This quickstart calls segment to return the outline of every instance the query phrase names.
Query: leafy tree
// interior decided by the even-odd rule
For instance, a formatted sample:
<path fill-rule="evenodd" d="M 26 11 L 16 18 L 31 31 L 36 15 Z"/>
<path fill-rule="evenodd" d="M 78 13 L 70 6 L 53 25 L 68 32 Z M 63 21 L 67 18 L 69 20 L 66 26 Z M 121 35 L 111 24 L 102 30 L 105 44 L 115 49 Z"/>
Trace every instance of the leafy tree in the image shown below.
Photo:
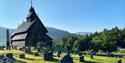
<path fill-rule="evenodd" d="M 84 36 L 80 35 L 74 36 L 70 35 L 63 38 L 62 41 L 63 44 L 62 45 L 65 49 L 67 45 L 70 44 L 71 45 L 71 49 L 72 48 L 75 50 L 80 50 L 84 51 L 89 49 L 89 48 L 95 51 L 103 50 L 105 52 L 111 52 L 116 50 L 118 46 L 123 47 L 121 48 L 125 48 L 125 28 L 121 29 L 119 29 L 116 25 L 116 27 L 109 30 L 108 29 L 104 29 L 102 32 L 98 32 L 92 33 L 89 35 Z"/>
<path fill-rule="evenodd" d="M 78 40 L 75 40 L 73 47 L 74 50 L 78 50 Z"/>
<path fill-rule="evenodd" d="M 117 47 L 116 42 L 117 41 L 113 40 L 113 35 L 108 31 L 103 31 L 102 35 L 101 33 L 102 42 L 104 42 L 100 45 L 102 46 L 101 49 L 105 52 L 110 52 L 115 51 Z"/>
<path fill-rule="evenodd" d="M 92 43 L 91 44 L 91 48 L 96 51 L 101 50 L 103 50 L 105 52 L 110 52 L 115 51 L 117 47 L 116 42 L 115 38 L 116 40 L 116 35 L 114 38 L 114 36 L 109 30 L 105 29 L 104 29 L 102 33 L 101 31 L 98 35 L 98 36 L 93 37 Z"/>
<path fill-rule="evenodd" d="M 99 51 L 101 48 L 101 44 L 103 43 L 100 36 L 97 36 L 93 37 L 91 44 L 91 49 L 94 51 Z"/>
<path fill-rule="evenodd" d="M 88 35 L 84 36 L 82 36 L 78 35 L 78 50 L 83 51 L 88 50 L 90 46 L 90 43 Z"/>
<path fill-rule="evenodd" d="M 120 46 L 123 48 L 125 48 L 125 29 L 124 27 L 122 31 L 121 29 L 120 41 L 121 39 L 120 43 Z"/>
<path fill-rule="evenodd" d="M 62 47 L 65 48 L 66 43 L 68 39 L 67 37 L 63 37 L 62 40 Z"/>

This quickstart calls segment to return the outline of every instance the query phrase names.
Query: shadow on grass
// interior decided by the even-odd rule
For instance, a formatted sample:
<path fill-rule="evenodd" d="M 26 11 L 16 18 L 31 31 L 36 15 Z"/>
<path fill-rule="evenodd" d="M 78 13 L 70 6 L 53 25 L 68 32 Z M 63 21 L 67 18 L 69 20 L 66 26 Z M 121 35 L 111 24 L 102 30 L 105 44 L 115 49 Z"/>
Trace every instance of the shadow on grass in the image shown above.
<path fill-rule="evenodd" d="M 87 61 L 83 62 L 80 63 L 99 63 L 97 62 L 90 61 Z M 73 62 L 76 63 L 78 62 Z"/>
<path fill-rule="evenodd" d="M 97 63 L 99 62 L 89 61 L 85 61 L 85 62 L 82 63 Z"/>
<path fill-rule="evenodd" d="M 29 60 L 36 60 L 34 59 L 28 58 L 24 58 L 24 59 Z"/>
<path fill-rule="evenodd" d="M 28 62 L 21 61 L 14 58 L 14 61 L 15 59 L 17 63 L 26 63 Z"/>
<path fill-rule="evenodd" d="M 59 62 L 59 59 L 53 58 L 55 59 L 47 60 L 45 61 L 57 62 L 55 63 Z"/>
<path fill-rule="evenodd" d="M 55 58 L 51 61 L 55 62 L 59 62 L 59 59 L 55 59 Z"/>
<path fill-rule="evenodd" d="M 98 63 L 100 62 L 90 61 L 85 61 L 83 62 L 80 63 Z M 76 63 L 78 62 L 73 62 Z"/>

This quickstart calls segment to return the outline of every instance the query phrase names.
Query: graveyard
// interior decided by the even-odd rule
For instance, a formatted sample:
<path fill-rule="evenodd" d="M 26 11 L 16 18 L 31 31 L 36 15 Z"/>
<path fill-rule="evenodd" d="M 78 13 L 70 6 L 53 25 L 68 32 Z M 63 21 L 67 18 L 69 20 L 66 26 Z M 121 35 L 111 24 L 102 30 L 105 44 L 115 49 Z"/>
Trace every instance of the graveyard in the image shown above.
<path fill-rule="evenodd" d="M 26 7 L 23 1 L 18 2 L 18 1 L 15 3 L 11 1 L 7 1 L 1 0 L 1 2 L 6 2 L 13 3 L 13 5 L 9 7 L 8 3 L 3 5 L 8 5 L 8 10 L 5 8 L 8 12 L 4 12 L 3 7 L 1 12 L 3 12 L 2 16 L 4 16 L 0 18 L 3 18 L 0 23 L 4 22 L 4 24 L 8 24 L 9 28 L 10 26 L 9 25 L 13 25 L 20 24 L 17 26 L 13 26 L 17 28 L 12 31 L 8 28 L 0 28 L 0 63 L 125 63 L 125 28 L 123 23 L 125 20 L 123 17 L 124 12 L 122 11 L 121 10 L 125 10 L 125 8 L 117 11 L 114 9 L 118 9 L 115 7 L 121 8 L 123 7 L 120 2 L 121 7 L 115 6 L 116 4 L 118 2 L 114 3 L 114 8 L 112 11 L 111 2 L 109 5 L 101 5 L 103 1 L 100 2 L 93 1 L 89 1 L 85 0 L 86 1 L 78 0 L 80 1 L 73 0 L 76 2 L 70 1 L 64 1 L 62 6 L 61 6 L 62 2 L 56 1 L 50 1 L 46 3 L 45 3 L 47 0 L 43 1 L 44 3 L 38 2 L 34 0 L 35 5 L 32 5 L 32 0 L 29 0 L 30 4 L 30 7 Z M 29 8 L 28 13 L 24 20 L 20 21 L 22 18 L 25 14 L 25 13 L 26 8 Z M 53 31 L 47 28 L 48 24 L 50 27 L 51 25 L 58 28 L 63 28 L 64 30 L 57 29 L 52 27 Z M 8 13 L 6 15 L 10 14 L 11 17 L 6 16 L 5 18 L 4 13 Z M 85 32 L 83 33 L 79 31 L 86 31 L 86 30 L 91 32 Z M 58 8 L 59 9 L 61 8 L 61 10 L 54 10 L 58 7 Z M 112 23 L 116 20 L 117 23 L 114 24 Z M 104 11 L 103 7 L 108 10 Z M 54 9 L 50 7 L 54 5 Z M 20 6 L 24 5 L 25 8 L 24 8 Z M 18 5 L 17 2 L 21 4 L 22 5 Z M 3 21 L 6 20 L 10 20 L 6 22 Z M 77 6 L 73 4 L 78 4 L 78 7 Z M 21 7 L 14 7 L 15 6 L 16 6 L 16 5 Z M 115 19 L 114 18 L 118 17 L 119 15 L 119 18 Z M 47 26 L 43 25 L 44 22 Z M 70 31 L 65 31 L 65 28 L 66 29 Z M 108 1 L 104 1 L 107 4 Z M 44 15 L 42 17 L 42 19 L 40 15 Z M 14 17 L 13 16 L 13 15 L 18 15 Z M 101 7 L 97 8 L 95 8 L 99 6 Z M 113 11 L 115 13 L 110 13 Z M 108 22 L 110 20 L 113 22 Z M 1 30 L 5 30 L 3 31 L 1 33 Z M 64 3 L 64 2 L 68 2 L 69 3 Z M 84 6 L 88 6 L 89 7 L 84 7 Z M 63 6 L 65 10 L 62 8 Z M 10 19 L 8 18 L 12 18 L 12 20 Z M 110 24 L 110 27 L 109 25 L 105 24 Z M 7 25 L 3 25 L 3 26 L 7 26 Z M 54 4 L 53 3 L 56 3 L 56 5 Z M 42 7 L 40 6 L 45 5 Z M 40 12 L 41 14 L 37 13 Z M 96 4 L 99 3 L 98 5 Z M 58 5 L 60 6 L 59 8 Z M 110 11 L 109 13 L 107 12 Z M 20 13 L 22 14 L 17 14 Z M 47 17 L 50 16 L 52 17 Z M 119 23 L 121 24 L 116 24 Z"/>
<path fill-rule="evenodd" d="M 42 52 L 41 55 L 35 56 L 31 54 L 25 53 L 24 51 L 16 50 L 0 50 L 0 54 L 2 54 L 6 55 L 8 53 L 12 53 L 14 57 L 15 60 L 19 61 L 19 63 L 57 63 L 62 59 L 65 54 L 66 56 L 66 53 L 63 53 L 59 56 L 61 57 L 58 57 L 56 52 L 54 52 L 54 59 L 51 61 L 46 61 L 43 59 Z M 95 54 L 94 59 L 92 59 L 89 57 L 90 56 L 85 54 L 84 57 L 85 61 L 84 62 L 80 62 L 79 59 L 79 55 L 77 54 L 70 54 L 73 59 L 73 63 L 114 63 L 119 60 L 121 59 L 123 62 L 124 63 L 125 59 L 121 58 L 117 58 L 105 56 L 96 56 Z M 20 59 L 19 54 L 25 54 L 25 58 L 21 58 Z"/>

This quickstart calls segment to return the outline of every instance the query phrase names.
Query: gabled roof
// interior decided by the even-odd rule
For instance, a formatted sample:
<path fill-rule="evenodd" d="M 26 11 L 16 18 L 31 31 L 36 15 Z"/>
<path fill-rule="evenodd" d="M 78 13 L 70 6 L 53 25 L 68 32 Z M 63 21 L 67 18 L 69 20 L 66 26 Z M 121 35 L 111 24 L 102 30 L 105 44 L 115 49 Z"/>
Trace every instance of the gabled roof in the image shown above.
<path fill-rule="evenodd" d="M 27 17 L 25 18 L 27 19 L 32 17 L 32 15 L 35 15 L 36 18 L 37 16 L 33 7 L 31 6 L 30 10 L 29 8 L 29 13 Z"/>
<path fill-rule="evenodd" d="M 25 22 L 24 22 L 19 26 L 18 27 L 14 33 L 17 33 L 26 32 L 34 22 L 35 21 L 29 22 L 31 21 L 27 21 Z"/>
<path fill-rule="evenodd" d="M 37 16 L 33 7 L 31 7 L 29 11 L 29 13 L 27 17 L 26 16 L 27 21 L 22 23 L 16 30 L 12 35 L 13 36 L 16 34 L 23 33 L 21 32 L 26 32 L 31 26 L 34 22 L 39 21 L 40 21 L 42 26 L 41 25 L 43 31 L 44 30 L 45 32 L 49 32 L 47 30 L 40 20 L 38 16 Z"/>
<path fill-rule="evenodd" d="M 12 41 L 17 40 L 25 40 L 27 35 L 27 33 L 22 33 L 24 34 L 19 34 L 13 37 L 12 40 Z"/>

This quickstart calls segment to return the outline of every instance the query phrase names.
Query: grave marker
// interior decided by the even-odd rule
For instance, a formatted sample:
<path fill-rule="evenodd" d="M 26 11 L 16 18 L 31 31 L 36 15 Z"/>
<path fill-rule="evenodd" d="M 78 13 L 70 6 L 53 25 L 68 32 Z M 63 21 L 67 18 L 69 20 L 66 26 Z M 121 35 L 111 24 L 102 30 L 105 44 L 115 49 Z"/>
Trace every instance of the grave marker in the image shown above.
<path fill-rule="evenodd" d="M 80 62 L 84 62 L 84 56 L 80 56 L 79 60 L 80 58 Z"/>
<path fill-rule="evenodd" d="M 0 59 L 3 59 L 4 55 L 2 54 L 0 54 Z"/>
<path fill-rule="evenodd" d="M 5 55 L 7 56 L 6 57 L 13 59 L 13 53 L 9 53 Z"/>
<path fill-rule="evenodd" d="M 58 57 L 60 57 L 61 53 L 61 51 L 58 51 L 57 54 Z"/>
<path fill-rule="evenodd" d="M 53 60 L 53 52 L 51 51 L 47 51 L 49 52 L 44 53 L 44 60 Z"/>
<path fill-rule="evenodd" d="M 40 53 L 36 52 L 35 51 L 34 56 L 39 56 L 39 54 Z"/>
<path fill-rule="evenodd" d="M 17 50 L 17 46 L 12 46 L 12 50 L 13 49 Z"/>
<path fill-rule="evenodd" d="M 4 50 L 5 46 L 0 46 L 0 50 Z"/>
<path fill-rule="evenodd" d="M 26 53 L 31 53 L 31 48 L 30 47 L 26 47 L 25 50 Z"/>
<path fill-rule="evenodd" d="M 21 54 L 20 53 L 19 58 L 25 58 L 25 54 Z"/>
<path fill-rule="evenodd" d="M 60 61 L 60 63 L 73 63 L 73 58 L 68 54 L 64 56 Z"/>

